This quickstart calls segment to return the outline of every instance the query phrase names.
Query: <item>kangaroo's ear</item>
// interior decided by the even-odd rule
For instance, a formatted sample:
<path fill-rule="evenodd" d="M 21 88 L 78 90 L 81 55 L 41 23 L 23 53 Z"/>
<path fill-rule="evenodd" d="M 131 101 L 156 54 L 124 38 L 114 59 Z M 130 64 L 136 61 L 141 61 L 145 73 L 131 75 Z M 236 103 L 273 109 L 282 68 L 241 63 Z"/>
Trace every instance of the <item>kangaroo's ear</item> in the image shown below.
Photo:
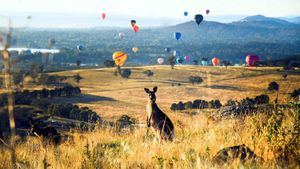
<path fill-rule="evenodd" d="M 153 89 L 154 93 L 157 92 L 158 87 L 156 85 Z"/>
<path fill-rule="evenodd" d="M 144 88 L 144 89 L 146 93 L 150 93 L 150 90 L 148 88 Z"/>

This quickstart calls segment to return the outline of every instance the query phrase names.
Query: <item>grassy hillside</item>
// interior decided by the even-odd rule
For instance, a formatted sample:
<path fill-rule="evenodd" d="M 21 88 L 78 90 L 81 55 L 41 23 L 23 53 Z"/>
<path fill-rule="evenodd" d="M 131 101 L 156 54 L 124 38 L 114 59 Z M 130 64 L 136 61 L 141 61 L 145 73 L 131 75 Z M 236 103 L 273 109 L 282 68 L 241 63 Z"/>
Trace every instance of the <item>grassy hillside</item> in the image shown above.
<path fill-rule="evenodd" d="M 114 120 L 125 114 L 135 118 L 141 123 L 146 123 L 146 110 L 147 96 L 143 89 L 145 87 L 151 88 L 158 85 L 157 100 L 158 106 L 168 115 L 175 125 L 175 142 L 160 142 L 155 138 L 155 132 L 150 130 L 146 135 L 147 128 L 139 128 L 131 132 L 120 133 L 112 129 L 101 129 L 91 132 L 82 133 L 78 132 L 67 133 L 74 136 L 73 140 L 67 141 L 56 147 L 49 145 L 44 147 L 38 138 L 31 137 L 24 141 L 18 142 L 16 150 L 18 165 L 22 168 L 60 168 L 172 168 L 239 168 L 243 165 L 238 161 L 222 167 L 212 163 L 212 157 L 223 147 L 245 144 L 258 155 L 265 160 L 260 164 L 243 164 L 247 168 L 275 168 L 279 165 L 276 160 L 282 153 L 279 149 L 288 145 L 291 134 L 286 130 L 291 130 L 296 122 L 299 109 L 281 109 L 284 116 L 281 120 L 281 129 L 277 135 L 270 134 L 269 130 L 274 124 L 272 118 L 277 118 L 277 115 L 271 116 L 264 113 L 243 117 L 236 117 L 220 119 L 209 118 L 207 112 L 203 113 L 200 109 L 198 115 L 192 116 L 178 112 L 174 113 L 170 109 L 170 105 L 175 102 L 202 99 L 206 100 L 219 99 L 223 103 L 230 99 L 235 99 L 239 100 L 248 97 L 254 97 L 261 94 L 268 94 L 273 102 L 277 94 L 267 92 L 268 85 L 272 80 L 280 84 L 279 97 L 279 103 L 287 103 L 291 100 L 287 94 L 300 87 L 300 79 L 299 72 L 290 72 L 286 81 L 281 77 L 282 72 L 277 71 L 278 68 L 264 68 L 212 67 L 176 66 L 174 71 L 167 66 L 133 67 L 130 79 L 124 79 L 119 76 L 114 76 L 115 69 L 76 70 L 72 71 L 53 73 L 54 74 L 71 76 L 79 73 L 84 79 L 78 84 L 82 90 L 82 95 L 74 98 L 60 98 L 52 102 L 63 103 L 69 102 L 83 106 L 87 106 L 98 113 L 103 119 Z M 10 168 L 9 157 L 9 151 L 0 149 L 1 156 L 0 161 L 0 168 Z M 189 83 L 187 78 L 192 75 L 203 76 L 204 82 L 198 85 Z M 143 73 L 146 69 L 154 71 L 154 76 L 149 78 Z M 299 168 L 299 163 L 290 163 L 291 168 Z M 300 153 L 296 146 L 295 153 Z M 75 83 L 71 79 L 69 83 Z"/>
<path fill-rule="evenodd" d="M 223 103 L 230 99 L 239 100 L 248 97 L 254 97 L 261 94 L 270 94 L 271 100 L 275 99 L 276 93 L 267 93 L 267 87 L 270 82 L 275 81 L 279 83 L 280 87 L 279 97 L 281 102 L 286 103 L 289 99 L 288 93 L 300 87 L 299 80 L 299 73 L 295 73 L 288 76 L 287 81 L 282 78 L 282 73 L 276 70 L 280 68 L 252 68 L 226 67 L 210 67 L 188 66 L 178 66 L 172 71 L 169 66 L 151 66 L 143 67 L 131 68 L 133 72 L 129 79 L 124 79 L 119 76 L 114 76 L 115 69 L 78 70 L 65 72 L 54 73 L 60 75 L 66 75 L 70 76 L 79 73 L 83 78 L 79 85 L 81 88 L 84 96 L 77 101 L 73 99 L 63 101 L 77 102 L 80 105 L 89 107 L 96 111 L 105 118 L 114 119 L 122 114 L 127 114 L 141 120 L 145 120 L 145 106 L 147 102 L 147 96 L 144 91 L 144 87 L 152 88 L 158 85 L 157 101 L 158 105 L 167 113 L 171 113 L 170 108 L 171 103 L 182 101 L 191 101 L 197 99 L 211 100 L 218 99 Z M 198 85 L 193 85 L 188 81 L 188 77 L 196 75 L 202 77 L 204 82 Z M 155 76 L 148 78 L 143 72 L 146 70 L 152 70 Z M 176 86 L 171 86 L 173 82 Z M 180 82 L 181 86 L 176 85 Z M 72 80 L 70 83 L 74 83 Z"/>

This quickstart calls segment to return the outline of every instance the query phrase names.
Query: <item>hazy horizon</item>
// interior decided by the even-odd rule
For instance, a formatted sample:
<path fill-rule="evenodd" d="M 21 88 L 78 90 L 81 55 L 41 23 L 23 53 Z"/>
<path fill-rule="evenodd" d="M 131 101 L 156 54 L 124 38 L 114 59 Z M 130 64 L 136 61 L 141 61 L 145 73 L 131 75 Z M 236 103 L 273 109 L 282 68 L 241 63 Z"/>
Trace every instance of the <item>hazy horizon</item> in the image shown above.
<path fill-rule="evenodd" d="M 193 0 L 180 0 L 176 2 L 169 0 L 160 1 L 156 0 L 147 0 L 143 1 L 133 0 L 128 0 L 119 2 L 115 0 L 90 0 L 88 1 L 78 0 L 13 0 L 8 1 L 0 0 L 0 26 L 5 26 L 5 20 L 8 16 L 12 18 L 14 27 L 29 27 L 52 28 L 78 28 L 101 27 L 128 27 L 130 19 L 135 19 L 140 27 L 152 27 L 173 25 L 194 19 L 194 15 L 199 13 L 204 15 L 204 19 L 210 21 L 216 21 L 226 23 L 239 20 L 245 17 L 260 14 L 269 17 L 291 17 L 300 16 L 300 1 L 296 0 L 276 1 L 278 0 L 254 0 L 250 1 L 240 0 L 209 0 L 197 2 Z M 104 21 L 100 18 L 102 13 L 106 13 L 107 17 Z M 210 10 L 209 16 L 204 13 L 206 9 Z M 186 11 L 190 12 L 186 18 L 183 14 Z M 27 16 L 31 16 L 32 19 L 26 20 Z"/>

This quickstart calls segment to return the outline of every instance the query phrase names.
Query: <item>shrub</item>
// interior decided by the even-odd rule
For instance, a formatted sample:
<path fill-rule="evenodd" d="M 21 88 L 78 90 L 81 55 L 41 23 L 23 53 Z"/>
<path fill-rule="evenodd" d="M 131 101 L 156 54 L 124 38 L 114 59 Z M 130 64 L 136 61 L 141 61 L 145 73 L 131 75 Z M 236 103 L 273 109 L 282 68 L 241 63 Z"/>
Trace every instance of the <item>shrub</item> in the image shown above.
<path fill-rule="evenodd" d="M 144 70 L 144 74 L 148 77 L 150 77 L 154 75 L 154 72 L 150 70 L 146 70 L 145 72 Z"/>
<path fill-rule="evenodd" d="M 129 115 L 122 115 L 116 122 L 117 128 L 119 131 L 123 128 L 129 127 L 134 124 L 136 124 L 137 120 L 128 116 Z"/>
<path fill-rule="evenodd" d="M 172 111 L 178 110 L 178 107 L 176 103 L 173 103 L 170 108 Z"/>
<path fill-rule="evenodd" d="M 299 89 L 295 89 L 291 94 L 291 97 L 295 99 L 299 98 L 300 96 L 300 87 Z"/>
<path fill-rule="evenodd" d="M 75 82 L 80 83 L 80 80 L 84 79 L 78 74 L 80 73 L 77 73 L 77 74 L 73 76 L 73 77 L 75 81 Z"/>
<path fill-rule="evenodd" d="M 276 82 L 271 82 L 270 84 L 269 82 L 268 90 L 271 91 L 278 91 L 279 89 L 279 84 Z"/>
<path fill-rule="evenodd" d="M 203 82 L 203 79 L 201 77 L 197 76 L 191 76 L 188 78 L 191 83 L 194 84 L 199 84 Z"/>
<path fill-rule="evenodd" d="M 178 110 L 184 110 L 185 106 L 183 103 L 183 102 L 180 101 L 177 105 Z"/>
<path fill-rule="evenodd" d="M 270 99 L 268 95 L 259 95 L 261 96 L 256 96 L 255 99 L 254 98 L 256 104 L 268 104 Z"/>
<path fill-rule="evenodd" d="M 226 106 L 235 106 L 237 101 L 231 100 L 231 99 L 227 101 L 225 105 Z"/>
<path fill-rule="evenodd" d="M 170 64 L 172 70 L 173 68 L 174 70 L 174 67 L 176 63 L 176 57 L 174 56 L 170 56 L 168 59 L 168 63 Z"/>
<path fill-rule="evenodd" d="M 186 109 L 192 109 L 193 107 L 193 103 L 191 101 L 184 103 L 185 110 Z"/>
<path fill-rule="evenodd" d="M 105 67 L 114 67 L 115 66 L 115 62 L 112 60 L 105 60 L 103 63 Z"/>
<path fill-rule="evenodd" d="M 125 69 L 121 71 L 121 76 L 124 78 L 129 78 L 132 72 L 131 69 Z"/>

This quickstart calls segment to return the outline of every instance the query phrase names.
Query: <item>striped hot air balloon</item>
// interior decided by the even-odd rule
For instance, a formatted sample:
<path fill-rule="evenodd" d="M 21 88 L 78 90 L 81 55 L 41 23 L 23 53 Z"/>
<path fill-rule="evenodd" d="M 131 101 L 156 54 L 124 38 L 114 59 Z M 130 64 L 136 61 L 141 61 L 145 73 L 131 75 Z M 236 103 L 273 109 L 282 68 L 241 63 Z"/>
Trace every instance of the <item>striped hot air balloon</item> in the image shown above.
<path fill-rule="evenodd" d="M 127 59 L 127 57 L 126 53 L 125 53 L 121 51 L 118 51 L 114 53 L 112 59 L 113 57 L 113 61 L 114 60 L 116 65 L 119 66 L 123 66 L 125 63 Z"/>

